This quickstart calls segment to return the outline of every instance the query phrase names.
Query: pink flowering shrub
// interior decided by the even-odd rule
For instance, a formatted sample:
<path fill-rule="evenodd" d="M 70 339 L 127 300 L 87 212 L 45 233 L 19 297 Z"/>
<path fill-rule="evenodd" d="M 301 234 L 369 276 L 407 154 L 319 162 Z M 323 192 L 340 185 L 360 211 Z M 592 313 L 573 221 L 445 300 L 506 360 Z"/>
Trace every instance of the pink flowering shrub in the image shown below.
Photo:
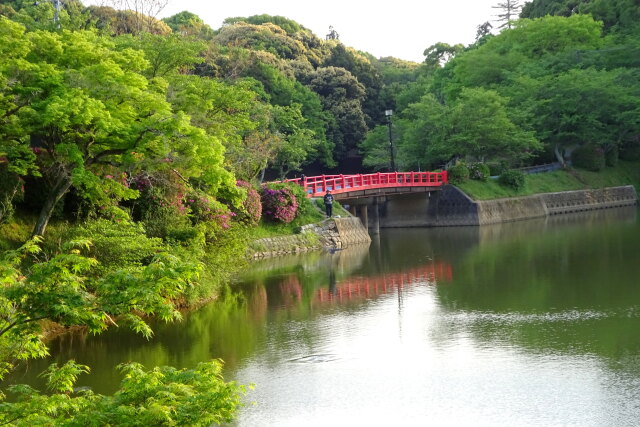
<path fill-rule="evenodd" d="M 209 196 L 201 194 L 192 194 L 185 196 L 184 204 L 189 208 L 191 218 L 194 223 L 209 222 L 215 223 L 220 228 L 224 230 L 229 229 L 231 220 L 236 214 L 229 211 L 227 207 Z"/>
<path fill-rule="evenodd" d="M 298 203 L 296 198 L 292 191 L 289 188 L 275 189 L 264 187 L 261 190 L 262 213 L 265 218 L 273 221 L 277 221 L 285 223 L 289 223 L 295 219 L 298 208 Z"/>
<path fill-rule="evenodd" d="M 251 184 L 245 181 L 238 180 L 236 184 L 239 187 L 246 189 L 247 193 L 247 197 L 243 203 L 243 208 L 242 212 L 239 212 L 240 219 L 245 220 L 253 225 L 260 221 L 262 214 L 262 206 L 260 194 L 255 190 Z"/>

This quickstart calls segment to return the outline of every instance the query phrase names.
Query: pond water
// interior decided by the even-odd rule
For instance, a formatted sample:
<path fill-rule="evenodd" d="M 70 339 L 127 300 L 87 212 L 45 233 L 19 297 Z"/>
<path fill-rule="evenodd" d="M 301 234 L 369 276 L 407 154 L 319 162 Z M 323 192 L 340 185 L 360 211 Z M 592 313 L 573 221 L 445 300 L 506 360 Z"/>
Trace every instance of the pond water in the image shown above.
<path fill-rule="evenodd" d="M 200 361 L 224 358 L 226 378 L 255 386 L 235 424 L 243 426 L 358 425 L 531 425 L 632 426 L 640 421 L 640 225 L 635 207 L 570 215 L 491 226 L 449 228 L 384 230 L 371 244 L 330 253 L 318 253 L 256 262 L 247 270 L 224 298 L 188 314 L 180 324 L 154 324 L 155 336 L 149 342 L 127 331 L 111 330 L 100 336 L 66 335 L 52 342 L 52 360 L 61 361 L 71 358 L 92 367 L 92 373 L 79 379 L 78 386 L 88 385 L 101 394 L 114 391 L 120 379 L 113 369 L 119 363 L 135 360 L 148 366 L 169 364 L 178 367 L 191 367 Z M 11 380 L 39 384 L 37 376 L 51 360 L 34 362 Z"/>

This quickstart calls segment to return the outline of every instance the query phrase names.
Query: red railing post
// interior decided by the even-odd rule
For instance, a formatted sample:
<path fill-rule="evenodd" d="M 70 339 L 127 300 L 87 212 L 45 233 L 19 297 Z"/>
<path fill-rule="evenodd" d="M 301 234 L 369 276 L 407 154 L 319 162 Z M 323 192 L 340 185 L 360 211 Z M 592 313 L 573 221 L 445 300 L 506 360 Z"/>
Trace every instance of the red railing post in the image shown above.
<path fill-rule="evenodd" d="M 322 175 L 322 188 L 323 186 L 322 191 L 324 193 L 326 193 L 326 179 L 325 175 Z"/>

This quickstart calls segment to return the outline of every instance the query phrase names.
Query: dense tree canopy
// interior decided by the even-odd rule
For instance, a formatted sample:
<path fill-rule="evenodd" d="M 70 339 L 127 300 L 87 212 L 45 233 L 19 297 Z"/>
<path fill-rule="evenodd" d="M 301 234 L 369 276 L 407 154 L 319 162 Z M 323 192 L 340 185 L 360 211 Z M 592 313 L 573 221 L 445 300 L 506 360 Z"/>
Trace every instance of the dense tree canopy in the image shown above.
<path fill-rule="evenodd" d="M 526 4 L 522 14 L 537 19 L 520 19 L 497 35 L 484 37 L 465 49 L 449 49 L 447 44 L 436 44 L 425 52 L 427 59 L 417 80 L 396 93 L 395 102 L 398 112 L 394 120 L 395 133 L 398 137 L 398 158 L 409 167 L 414 167 L 416 161 L 437 166 L 455 159 L 501 161 L 513 165 L 549 160 L 548 153 L 554 152 L 557 159 L 564 164 L 576 147 L 593 144 L 606 152 L 638 143 L 640 108 L 638 69 L 638 37 L 634 26 L 618 16 L 621 10 L 633 14 L 637 8 L 629 2 L 609 2 L 605 8 L 604 2 L 536 1 Z M 380 150 L 372 141 L 379 132 L 371 135 L 362 146 L 366 165 L 380 164 Z M 586 11 L 605 20 L 605 24 L 582 12 Z M 612 16 L 616 24 L 607 23 L 605 16 Z M 547 12 L 557 16 L 544 16 Z"/>

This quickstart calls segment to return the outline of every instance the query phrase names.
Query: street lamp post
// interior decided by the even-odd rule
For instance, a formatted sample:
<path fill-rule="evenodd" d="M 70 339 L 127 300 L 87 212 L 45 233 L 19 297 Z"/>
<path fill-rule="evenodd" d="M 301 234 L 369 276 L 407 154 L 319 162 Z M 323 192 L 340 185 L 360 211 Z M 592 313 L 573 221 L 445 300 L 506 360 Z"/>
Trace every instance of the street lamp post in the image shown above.
<path fill-rule="evenodd" d="M 397 171 L 396 170 L 394 155 L 394 151 L 392 135 L 392 124 L 391 117 L 393 114 L 393 110 L 388 109 L 390 110 L 385 110 L 385 115 L 387 118 L 388 125 L 389 141 L 390 159 L 391 171 L 393 172 Z"/>

